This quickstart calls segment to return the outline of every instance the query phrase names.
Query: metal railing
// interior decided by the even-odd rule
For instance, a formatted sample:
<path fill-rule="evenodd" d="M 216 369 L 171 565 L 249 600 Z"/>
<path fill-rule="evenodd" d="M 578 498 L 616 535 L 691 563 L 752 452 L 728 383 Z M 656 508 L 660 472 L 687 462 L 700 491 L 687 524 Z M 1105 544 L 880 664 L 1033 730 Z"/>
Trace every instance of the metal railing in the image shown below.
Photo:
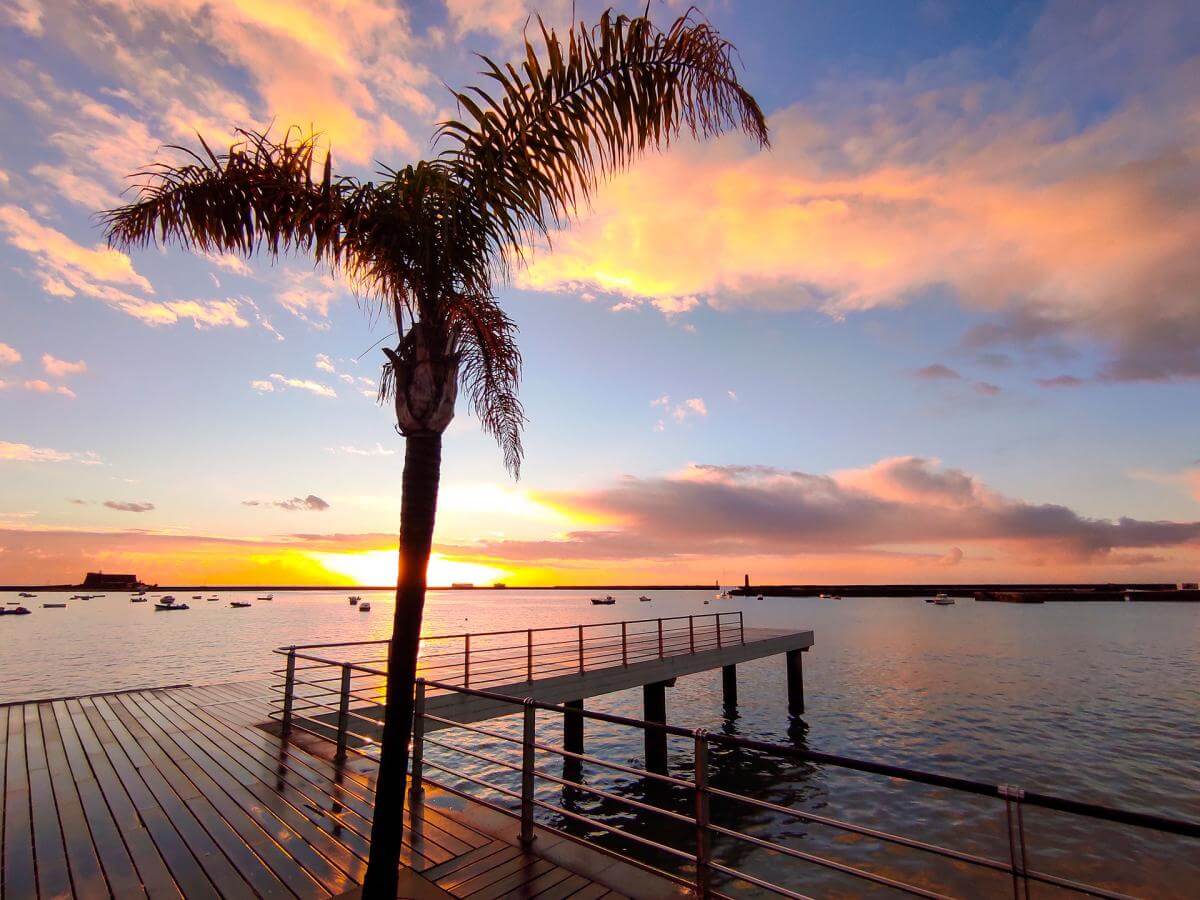
<path fill-rule="evenodd" d="M 795 888 L 802 875 L 797 866 L 779 866 L 780 858 L 817 867 L 825 873 L 909 895 L 936 898 L 954 896 L 930 874 L 932 868 L 923 862 L 914 870 L 927 877 L 924 883 L 855 859 L 837 858 L 837 840 L 806 850 L 778 838 L 781 828 L 761 835 L 734 826 L 740 817 L 769 815 L 784 823 L 801 823 L 858 840 L 868 840 L 895 853 L 908 853 L 1009 882 L 1014 900 L 1029 900 L 1031 884 L 1076 894 L 1110 898 L 1129 897 L 1113 888 L 1044 870 L 1030 862 L 1034 836 L 1026 822 L 1026 810 L 1035 809 L 1109 825 L 1129 826 L 1188 839 L 1200 839 L 1200 823 L 1129 811 L 1024 790 L 699 730 L 694 730 L 515 697 L 461 685 L 417 679 L 412 750 L 411 802 L 419 801 L 426 783 L 485 805 L 519 820 L 521 840 L 533 840 L 539 813 L 561 820 L 554 831 L 693 890 L 698 897 L 731 897 L 748 890 L 793 898 L 807 897 Z M 819 764 L 838 771 L 883 777 L 889 785 L 926 786 L 954 793 L 936 798 L 943 810 L 965 797 L 998 804 L 995 813 L 978 812 L 996 829 L 990 850 L 947 846 L 879 826 L 859 824 L 839 816 L 765 800 L 714 784 L 714 753 L 751 752 L 758 767 L 767 759 L 786 766 Z M 690 777 L 651 771 L 580 752 L 538 737 L 537 712 L 584 719 L 688 741 L 691 753 Z M 337 705 L 285 694 L 280 715 L 289 726 L 336 741 L 339 758 L 350 752 L 377 759 L 378 718 L 354 703 L 378 704 L 349 686 L 354 675 L 378 677 L 381 671 L 342 662 Z M 441 691 L 492 700 L 521 715 L 519 730 L 503 720 L 466 724 L 428 712 L 426 698 Z M 583 780 L 582 765 L 676 793 L 687 805 L 647 802 Z M 546 788 L 593 798 L 610 807 L 615 816 L 589 815 L 546 796 Z M 772 863 L 756 873 L 732 860 L 749 851 L 762 852 Z M 336 729 L 315 724 L 320 721 L 301 711 L 311 707 L 336 715 Z M 627 826 L 631 815 L 663 823 L 641 835 Z M 563 760 L 561 777 L 539 762 L 539 754 Z M 624 851 L 599 845 L 595 834 L 621 842 Z M 1062 848 L 1041 844 L 1049 856 L 1060 858 Z M 450 738 L 456 729 L 471 737 L 465 744 Z M 720 803 L 722 814 L 713 816 L 713 805 Z"/>
<path fill-rule="evenodd" d="M 430 681 L 464 687 L 491 688 L 637 663 L 745 643 L 744 619 L 741 610 L 650 619 L 430 636 L 422 637 L 417 675 Z M 340 716 L 355 704 L 381 704 L 384 697 L 388 640 L 299 645 L 279 648 L 273 652 L 286 657 L 286 668 L 272 672 L 284 677 L 281 719 L 287 728 L 298 706 L 310 711 L 320 708 Z"/>

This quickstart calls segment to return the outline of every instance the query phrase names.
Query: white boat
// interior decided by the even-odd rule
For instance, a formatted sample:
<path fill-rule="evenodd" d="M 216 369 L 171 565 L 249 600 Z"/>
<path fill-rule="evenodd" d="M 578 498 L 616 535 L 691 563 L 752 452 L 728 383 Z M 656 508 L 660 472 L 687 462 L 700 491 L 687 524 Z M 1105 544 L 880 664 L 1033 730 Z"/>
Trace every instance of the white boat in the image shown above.
<path fill-rule="evenodd" d="M 185 603 L 179 604 L 163 602 L 165 603 L 156 603 L 155 606 L 156 611 L 165 611 L 188 610 L 190 607 Z"/>
<path fill-rule="evenodd" d="M 244 601 L 235 601 L 230 602 L 230 606 L 234 608 L 246 608 L 251 606 L 251 603 Z"/>
<path fill-rule="evenodd" d="M 603 598 L 590 598 L 590 602 L 594 605 L 613 605 L 617 601 L 610 595 Z"/>
<path fill-rule="evenodd" d="M 219 601 L 219 597 L 214 595 L 207 598 L 207 602 L 215 602 Z"/>
<path fill-rule="evenodd" d="M 360 612 L 368 612 L 371 610 L 371 606 L 370 602 L 364 602 L 360 604 L 359 603 L 358 608 Z"/>
<path fill-rule="evenodd" d="M 264 601 L 273 601 L 273 594 L 269 594 L 267 595 L 259 596 L 257 600 Z"/>
<path fill-rule="evenodd" d="M 938 593 L 933 599 L 933 604 L 941 606 L 954 605 L 956 601 L 953 597 L 945 593 Z"/>

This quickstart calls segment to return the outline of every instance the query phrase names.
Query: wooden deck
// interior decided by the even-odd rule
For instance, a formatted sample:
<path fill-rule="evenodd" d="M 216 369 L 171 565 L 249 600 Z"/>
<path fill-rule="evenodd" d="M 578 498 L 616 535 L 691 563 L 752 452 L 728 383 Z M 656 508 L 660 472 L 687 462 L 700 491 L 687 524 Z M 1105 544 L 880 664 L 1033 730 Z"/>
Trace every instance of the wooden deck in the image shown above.
<path fill-rule="evenodd" d="M 263 683 L 248 683 L 144 690 L 0 706 L 0 849 L 2 898 L 101 897 L 325 897 L 354 891 L 366 870 L 375 764 L 363 759 L 343 767 L 255 727 L 266 719 L 268 691 Z M 612 898 L 621 897 L 598 879 L 581 874 L 590 867 L 564 865 L 522 850 L 497 830 L 483 828 L 459 811 L 439 807 L 437 791 L 432 790 L 406 834 L 401 897 L 542 898 Z"/>

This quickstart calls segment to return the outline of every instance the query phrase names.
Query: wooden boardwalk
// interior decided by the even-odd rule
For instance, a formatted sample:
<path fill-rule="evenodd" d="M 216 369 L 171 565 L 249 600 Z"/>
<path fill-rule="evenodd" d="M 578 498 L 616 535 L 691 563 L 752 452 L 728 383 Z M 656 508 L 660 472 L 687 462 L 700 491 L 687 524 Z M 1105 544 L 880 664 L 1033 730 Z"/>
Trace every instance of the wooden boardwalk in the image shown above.
<path fill-rule="evenodd" d="M 268 691 L 263 683 L 248 683 L 142 690 L 0 706 L 0 897 L 13 899 L 60 897 L 325 897 L 354 891 L 366 870 L 375 765 L 366 759 L 341 766 L 255 727 L 267 719 Z M 406 834 L 401 897 L 542 898 L 615 898 L 621 896 L 596 880 L 529 852 L 457 812 L 440 808 L 433 788 Z"/>

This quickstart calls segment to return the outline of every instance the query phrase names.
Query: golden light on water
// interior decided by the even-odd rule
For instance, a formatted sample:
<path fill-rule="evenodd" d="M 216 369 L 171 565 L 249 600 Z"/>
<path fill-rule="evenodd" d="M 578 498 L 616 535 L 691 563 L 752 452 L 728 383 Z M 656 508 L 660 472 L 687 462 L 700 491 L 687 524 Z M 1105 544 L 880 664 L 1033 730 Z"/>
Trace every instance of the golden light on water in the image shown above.
<path fill-rule="evenodd" d="M 372 550 L 363 552 L 345 553 L 314 552 L 309 555 L 328 572 L 350 579 L 353 584 L 366 585 L 392 585 L 397 581 L 398 557 L 396 550 Z M 435 552 L 431 557 L 427 578 L 428 584 L 440 586 L 456 583 L 470 583 L 480 585 L 490 585 L 498 581 L 503 581 L 512 574 L 503 569 L 485 564 L 452 559 Z"/>

